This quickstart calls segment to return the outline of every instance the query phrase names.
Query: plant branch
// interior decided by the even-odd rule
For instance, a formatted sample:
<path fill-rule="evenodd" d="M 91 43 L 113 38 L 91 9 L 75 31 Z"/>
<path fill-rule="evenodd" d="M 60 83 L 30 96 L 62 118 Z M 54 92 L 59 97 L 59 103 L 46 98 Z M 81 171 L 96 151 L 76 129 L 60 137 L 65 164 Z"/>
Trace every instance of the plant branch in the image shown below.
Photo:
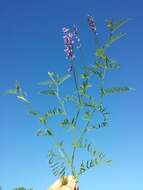
<path fill-rule="evenodd" d="M 78 142 L 80 142 L 87 131 L 89 125 L 91 121 L 90 119 L 85 126 L 79 138 Z M 92 118 L 95 111 L 95 108 L 92 112 L 91 116 L 92 114 Z"/>

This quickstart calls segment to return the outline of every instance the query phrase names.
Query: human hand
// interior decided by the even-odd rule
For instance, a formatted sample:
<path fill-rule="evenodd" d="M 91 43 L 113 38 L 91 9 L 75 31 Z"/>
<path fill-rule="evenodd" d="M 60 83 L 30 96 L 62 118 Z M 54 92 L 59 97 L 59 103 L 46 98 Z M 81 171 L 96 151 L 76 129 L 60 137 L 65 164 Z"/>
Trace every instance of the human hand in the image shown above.
<path fill-rule="evenodd" d="M 77 181 L 76 177 L 70 176 L 65 176 L 63 177 L 62 177 L 55 182 L 53 182 L 55 183 L 51 185 L 48 190 L 78 190 Z"/>

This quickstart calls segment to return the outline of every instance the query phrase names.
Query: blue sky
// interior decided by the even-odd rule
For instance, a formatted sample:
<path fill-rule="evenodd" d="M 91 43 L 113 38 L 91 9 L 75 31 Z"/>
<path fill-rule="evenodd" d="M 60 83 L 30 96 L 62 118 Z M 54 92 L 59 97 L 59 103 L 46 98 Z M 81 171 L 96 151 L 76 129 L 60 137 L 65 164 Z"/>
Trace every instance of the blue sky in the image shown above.
<path fill-rule="evenodd" d="M 80 183 L 80 189 L 84 190 L 88 189 L 117 190 L 125 189 L 127 190 L 142 189 L 143 185 L 143 163 L 143 152 L 142 147 L 143 143 L 142 136 L 143 132 L 142 123 L 142 100 L 143 90 L 142 86 L 143 56 L 142 52 L 143 46 L 143 42 L 142 38 L 143 30 L 142 24 L 143 16 L 142 10 L 143 4 L 141 0 L 132 1 L 126 0 L 108 0 L 89 0 L 69 1 L 29 0 L 21 1 L 15 0 L 11 1 L 5 0 L 0 0 L 0 93 L 1 95 L 0 102 L 0 184 L 4 190 L 10 190 L 17 186 L 31 187 L 35 190 L 41 190 L 46 189 L 55 180 L 48 168 L 47 152 L 50 145 L 49 139 L 37 137 L 35 133 L 39 126 L 36 120 L 26 115 L 26 111 L 27 107 L 10 96 L 3 95 L 3 92 L 14 85 L 15 80 L 21 81 L 20 82 L 31 98 L 35 106 L 42 110 L 53 104 L 53 101 L 49 101 L 46 97 L 39 97 L 36 93 L 39 89 L 35 84 L 40 81 L 47 80 L 47 71 L 56 71 L 62 73 L 66 72 L 68 64 L 63 51 L 62 26 L 71 26 L 76 23 L 80 29 L 82 43 L 84 44 L 85 50 L 85 56 L 88 61 L 92 60 L 94 52 L 94 46 L 91 34 L 87 27 L 86 18 L 87 14 L 93 15 L 96 20 L 98 33 L 104 40 L 105 32 L 105 20 L 109 18 L 119 19 L 128 17 L 133 19 L 121 29 L 127 33 L 124 38 L 113 45 L 111 55 L 118 60 L 122 67 L 119 71 L 115 71 L 109 77 L 108 81 L 111 85 L 116 84 L 128 85 L 134 87 L 135 91 L 125 94 L 113 96 L 107 99 L 108 110 L 112 113 L 110 127 L 93 135 L 98 145 L 113 161 L 112 166 L 102 166 L 92 170 L 81 178 Z M 67 90 L 70 88 L 66 86 Z"/>

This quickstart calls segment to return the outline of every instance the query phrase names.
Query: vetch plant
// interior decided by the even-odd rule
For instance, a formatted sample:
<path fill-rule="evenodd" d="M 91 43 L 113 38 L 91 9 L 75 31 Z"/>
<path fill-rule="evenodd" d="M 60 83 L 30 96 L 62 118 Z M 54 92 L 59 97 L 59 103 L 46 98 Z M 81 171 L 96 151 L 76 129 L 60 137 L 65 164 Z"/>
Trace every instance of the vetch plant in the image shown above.
<path fill-rule="evenodd" d="M 23 91 L 18 82 L 16 82 L 16 88 L 7 91 L 8 94 L 15 94 L 17 98 L 23 101 L 29 105 L 29 113 L 37 118 L 41 124 L 42 127 L 38 130 L 37 135 L 40 136 L 46 136 L 52 140 L 53 140 L 53 148 L 48 152 L 49 159 L 49 163 L 51 170 L 55 176 L 62 177 L 64 183 L 66 183 L 65 176 L 70 175 L 74 176 L 78 180 L 80 176 L 89 170 L 103 163 L 109 163 L 112 161 L 106 158 L 105 154 L 97 150 L 97 149 L 90 140 L 90 133 L 107 127 L 109 123 L 109 113 L 103 103 L 103 98 L 111 94 L 126 92 L 132 89 L 126 86 L 116 87 L 105 87 L 106 76 L 107 72 L 110 74 L 110 72 L 119 68 L 119 64 L 108 56 L 107 49 L 111 47 L 113 43 L 125 35 L 124 33 L 118 31 L 121 26 L 128 22 L 128 19 L 122 19 L 116 22 L 112 20 L 107 20 L 107 28 L 109 34 L 105 43 L 102 43 L 97 32 L 97 27 L 93 17 L 88 14 L 87 20 L 89 28 L 93 34 L 96 43 L 95 60 L 93 64 L 77 63 L 77 54 L 81 52 L 82 46 L 79 33 L 77 26 L 74 25 L 72 30 L 66 27 L 63 28 L 64 51 L 68 62 L 69 62 L 69 67 L 67 72 L 63 77 L 54 72 L 48 72 L 49 81 L 39 82 L 38 85 L 45 86 L 46 89 L 40 91 L 40 94 L 55 98 L 58 102 L 56 107 L 47 109 L 47 112 L 41 113 L 32 108 L 31 103 L 28 99 L 26 93 Z M 70 148 L 71 152 L 67 152 L 64 139 L 58 140 L 59 135 L 56 132 L 54 126 L 49 125 L 50 118 L 55 118 L 53 122 L 57 121 L 57 126 L 64 128 L 67 133 L 72 133 L 72 143 Z M 73 79 L 75 87 L 72 94 L 61 95 L 61 87 L 65 82 Z M 92 157 L 88 160 L 82 160 L 80 164 L 78 159 L 75 160 L 77 152 L 82 149 Z M 69 111 L 69 104 L 72 109 L 72 115 Z"/>

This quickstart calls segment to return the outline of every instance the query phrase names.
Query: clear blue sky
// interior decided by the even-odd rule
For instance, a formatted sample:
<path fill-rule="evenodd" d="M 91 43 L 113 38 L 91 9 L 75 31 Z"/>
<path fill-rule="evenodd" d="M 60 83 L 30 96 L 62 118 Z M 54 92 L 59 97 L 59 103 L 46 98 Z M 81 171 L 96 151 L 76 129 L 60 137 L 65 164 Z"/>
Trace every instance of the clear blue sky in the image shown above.
<path fill-rule="evenodd" d="M 50 146 L 49 140 L 45 138 L 36 137 L 35 132 L 39 126 L 35 119 L 29 117 L 25 114 L 26 108 L 24 105 L 16 101 L 15 98 L 3 95 L 4 91 L 12 86 L 16 79 L 21 82 L 24 88 L 29 94 L 30 98 L 34 93 L 33 102 L 35 106 L 41 109 L 50 103 L 46 98 L 39 97 L 35 94 L 39 89 L 36 85 L 37 82 L 47 79 L 47 72 L 52 70 L 62 73 L 66 71 L 68 62 L 67 64 L 63 50 L 62 26 L 71 26 L 75 23 L 79 26 L 82 40 L 86 49 L 85 55 L 94 54 L 94 47 L 90 33 L 87 27 L 86 18 L 87 14 L 93 15 L 96 20 L 99 35 L 104 36 L 105 28 L 105 20 L 109 18 L 115 18 L 115 19 L 127 17 L 132 18 L 132 21 L 122 28 L 127 34 L 125 38 L 113 45 L 112 56 L 116 58 L 121 64 L 121 69 L 112 75 L 110 79 L 111 84 L 127 84 L 135 88 L 136 91 L 121 95 L 117 95 L 109 99 L 108 108 L 112 115 L 110 128 L 99 132 L 94 136 L 99 148 L 104 151 L 114 161 L 111 166 L 103 166 L 93 170 L 81 177 L 80 186 L 81 190 L 97 189 L 104 190 L 128 190 L 143 189 L 143 130 L 142 125 L 143 121 L 142 106 L 143 87 L 142 83 L 143 79 L 143 52 L 143 28 L 142 24 L 143 18 L 143 14 L 142 10 L 143 4 L 142 0 L 89 0 L 67 1 L 63 0 L 59 1 L 41 0 L 12 0 L 0 0 L 0 92 L 1 96 L 0 101 L 0 184 L 4 190 L 10 190 L 17 186 L 31 187 L 35 190 L 45 190 L 55 180 L 48 168 L 47 156 L 47 151 Z"/>

